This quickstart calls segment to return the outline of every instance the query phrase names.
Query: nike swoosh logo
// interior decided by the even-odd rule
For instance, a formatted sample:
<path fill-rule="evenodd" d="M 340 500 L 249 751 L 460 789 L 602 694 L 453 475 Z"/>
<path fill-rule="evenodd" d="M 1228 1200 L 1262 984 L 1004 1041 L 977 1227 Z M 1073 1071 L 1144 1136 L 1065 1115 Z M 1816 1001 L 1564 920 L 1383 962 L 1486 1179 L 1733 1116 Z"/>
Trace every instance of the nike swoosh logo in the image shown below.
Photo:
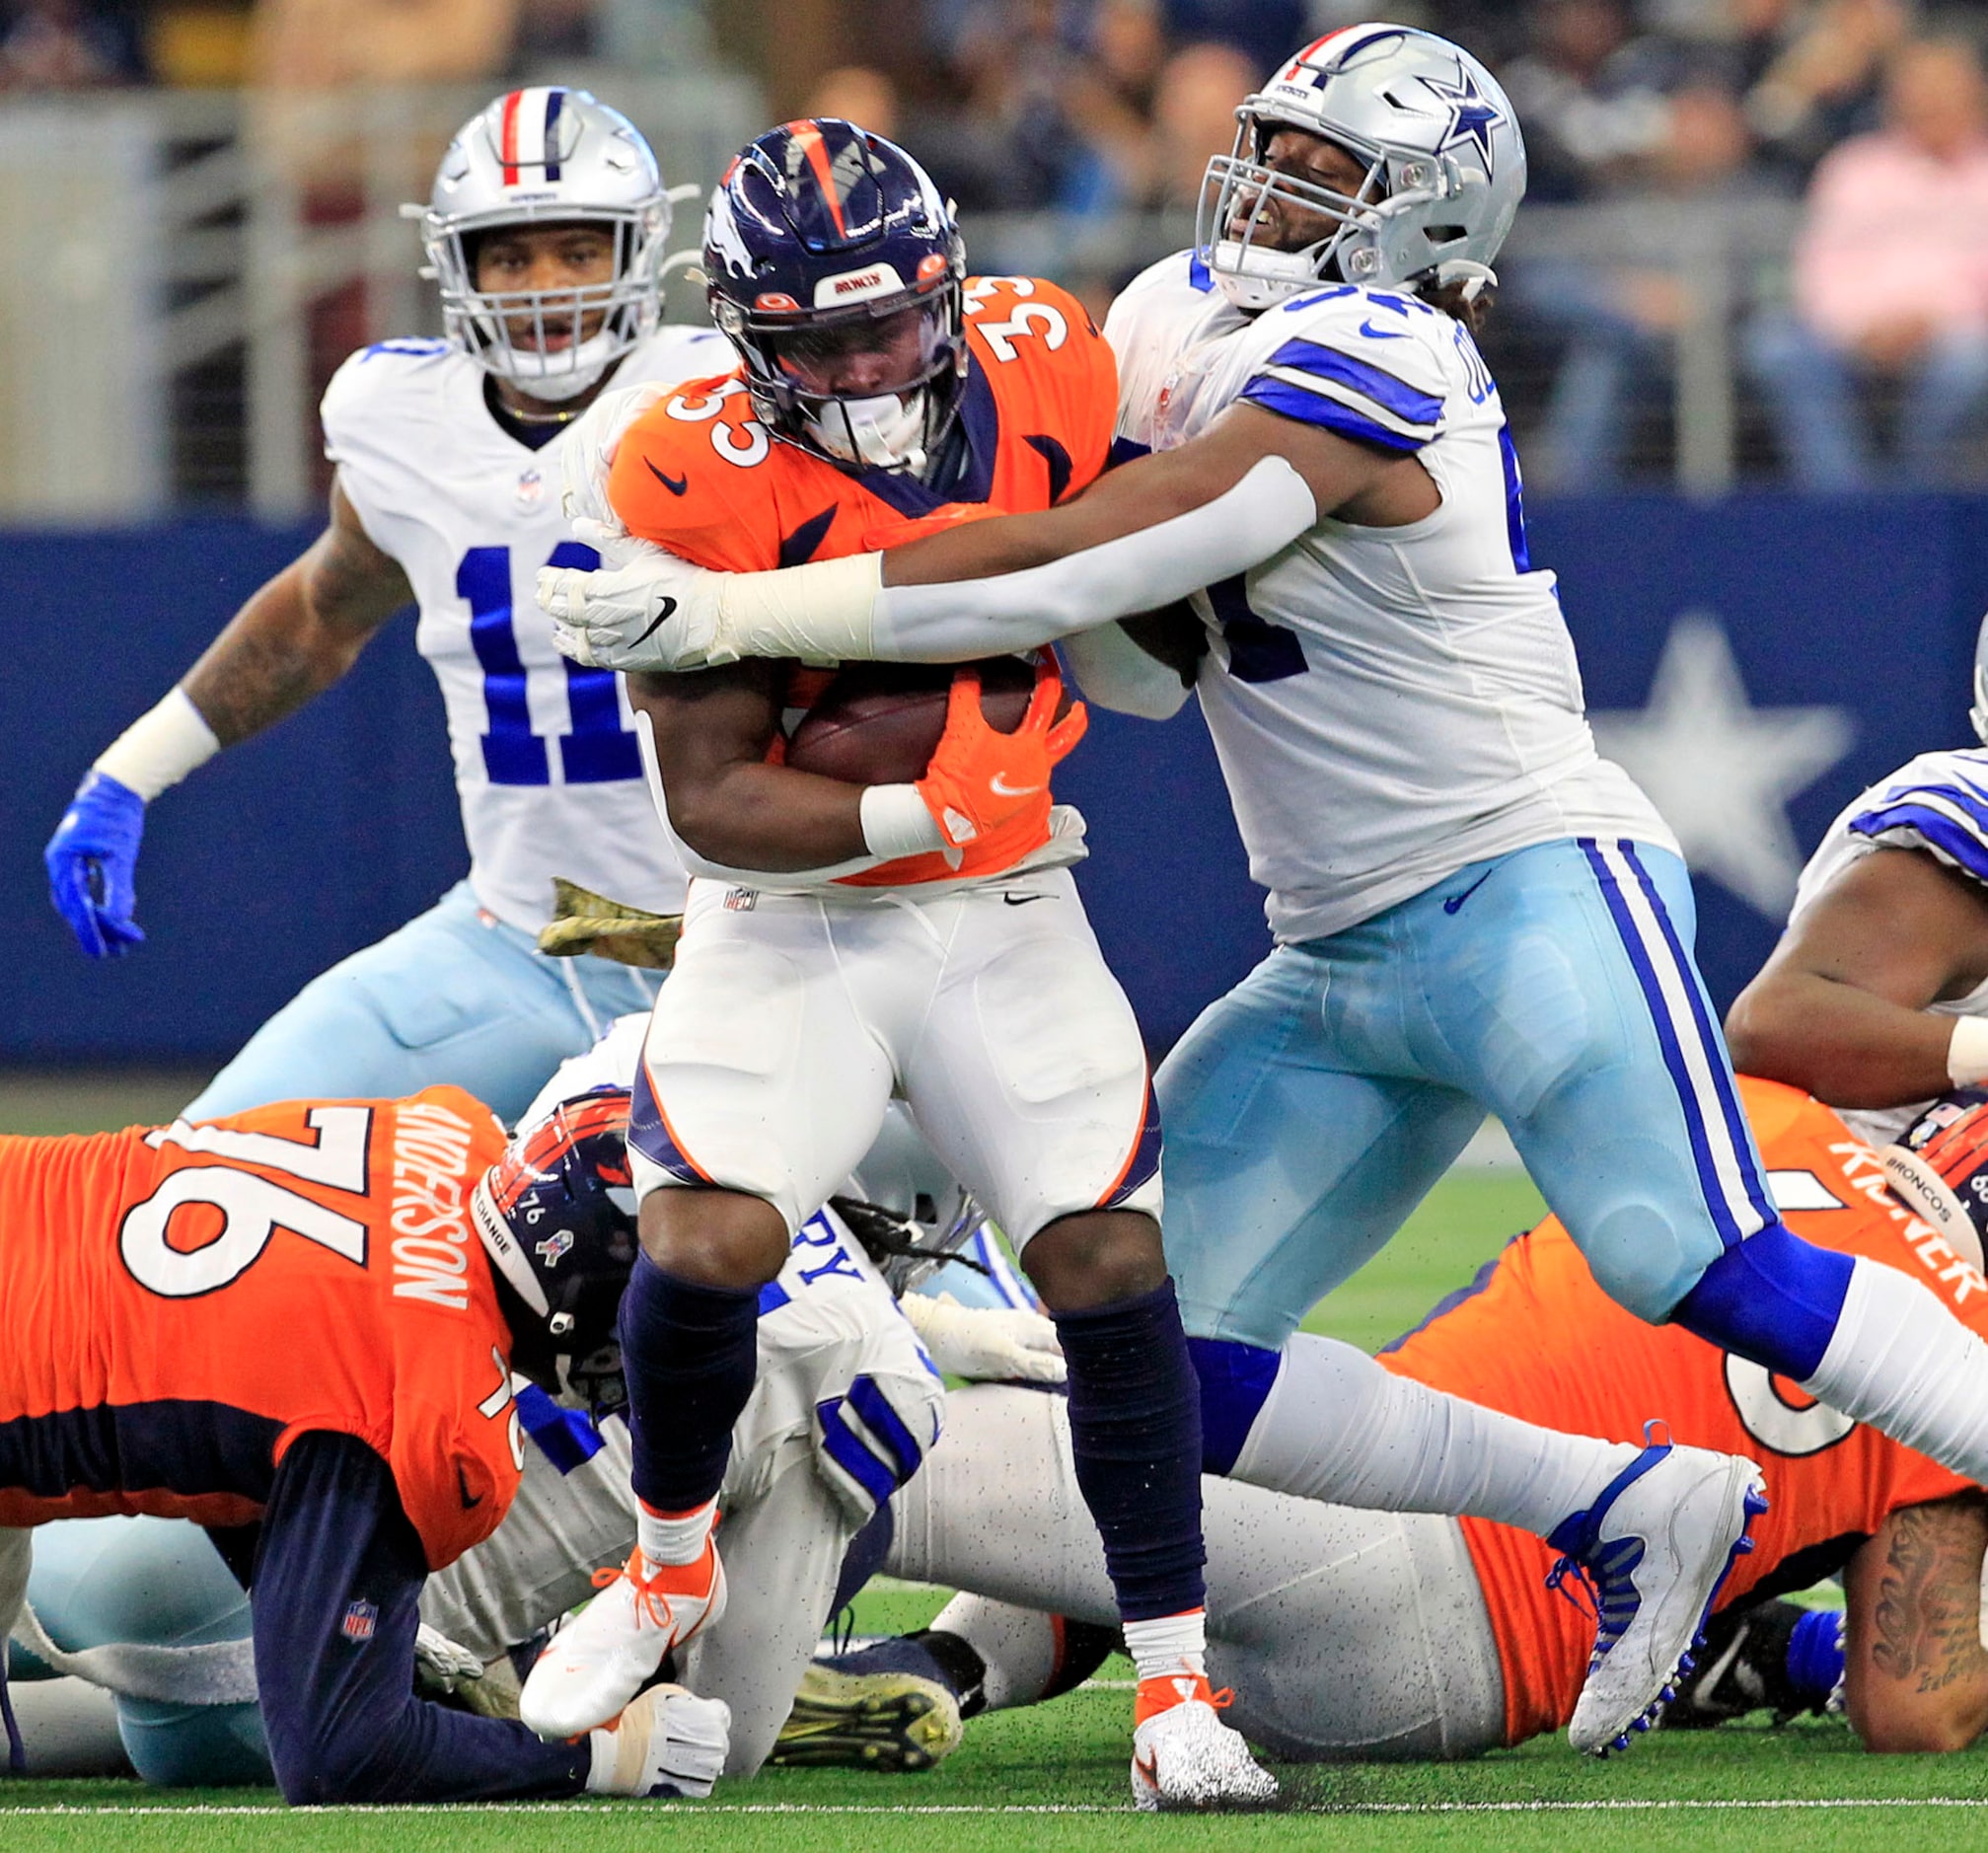
<path fill-rule="evenodd" d="M 468 1487 L 463 1468 L 459 1462 L 456 1469 L 460 1497 L 464 1511 L 472 1511 L 482 1503 L 484 1496 L 480 1494 L 472 1495 Z"/>
<path fill-rule="evenodd" d="M 634 647 L 647 640 L 663 623 L 673 615 L 677 608 L 677 601 L 672 597 L 664 594 L 660 611 L 648 627 L 637 636 L 629 640 L 627 647 Z"/>
<path fill-rule="evenodd" d="M 1380 329 L 1373 326 L 1370 321 L 1363 320 L 1359 332 L 1369 338 L 1380 339 L 1401 338 L 1405 337 L 1406 331 Z"/>
<path fill-rule="evenodd" d="M 1004 904 L 1013 907 L 1022 906 L 1035 902 L 1055 898 L 1050 895 L 1041 893 L 1029 894 L 1012 894 L 1004 893 L 1002 897 Z"/>
<path fill-rule="evenodd" d="M 995 795 L 1006 797 L 1018 797 L 1032 795 L 1042 788 L 1033 786 L 1014 787 L 1005 782 L 1004 775 L 995 774 L 989 781 L 989 788 Z"/>
<path fill-rule="evenodd" d="M 1135 1768 L 1149 1787 L 1157 1790 L 1158 1785 L 1157 1757 L 1149 1750 L 1135 1758 Z"/>
<path fill-rule="evenodd" d="M 651 461 L 645 458 L 644 462 L 645 466 L 660 483 L 673 494 L 681 497 L 687 492 L 688 484 L 687 473 L 682 479 L 673 478 L 665 474 Z"/>
<path fill-rule="evenodd" d="M 1457 914 L 1465 903 L 1490 876 L 1494 871 L 1488 870 L 1461 893 L 1446 899 L 1443 903 L 1443 911 L 1450 916 Z"/>

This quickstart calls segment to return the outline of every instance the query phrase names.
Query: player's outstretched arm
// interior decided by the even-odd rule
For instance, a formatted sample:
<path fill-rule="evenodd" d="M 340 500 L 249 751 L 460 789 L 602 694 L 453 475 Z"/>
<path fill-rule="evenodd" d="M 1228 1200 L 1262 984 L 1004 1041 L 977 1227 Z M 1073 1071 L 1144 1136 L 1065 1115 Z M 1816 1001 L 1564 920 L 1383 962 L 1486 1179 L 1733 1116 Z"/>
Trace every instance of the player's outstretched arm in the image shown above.
<path fill-rule="evenodd" d="M 86 776 L 44 852 L 52 902 L 90 957 L 119 956 L 145 937 L 135 922 L 135 867 L 146 804 L 213 755 L 294 710 L 345 673 L 372 632 L 412 597 L 401 567 L 369 541 L 343 491 L 333 486 L 330 527 L 306 553 L 254 593 L 180 685 L 107 749 Z"/>
<path fill-rule="evenodd" d="M 1988 1728 L 1988 1656 L 1980 1637 L 1980 1591 L 1984 1552 L 1988 1547 L 1988 1498 L 1974 1493 L 1896 1511 L 1852 1559 L 1846 1577 L 1845 1700 L 1850 1719 L 1868 1749 L 1884 1753 L 1964 1750 Z"/>
<path fill-rule="evenodd" d="M 600 575 L 554 570 L 541 575 L 540 596 L 568 654 L 620 667 L 664 666 L 762 655 L 821 660 L 965 660 L 994 651 L 1018 650 L 1166 605 L 1275 556 L 1326 514 L 1371 526 L 1405 525 L 1440 505 L 1435 483 L 1417 460 L 1251 406 L 1237 405 L 1191 442 L 1112 471 L 1072 501 L 1048 511 L 970 522 L 887 552 L 737 576 L 704 572 L 658 552 Z"/>
<path fill-rule="evenodd" d="M 1982 1030 L 1969 1020 L 1931 1014 L 1928 1005 L 1966 995 L 1988 977 L 1988 891 L 1921 851 L 1881 847 L 1852 863 L 1799 919 L 1731 1007 L 1726 1029 L 1738 1070 L 1802 1087 L 1832 1107 L 1879 1108 L 1919 1101 L 1988 1076 L 1988 1063 L 1971 1046 Z"/>

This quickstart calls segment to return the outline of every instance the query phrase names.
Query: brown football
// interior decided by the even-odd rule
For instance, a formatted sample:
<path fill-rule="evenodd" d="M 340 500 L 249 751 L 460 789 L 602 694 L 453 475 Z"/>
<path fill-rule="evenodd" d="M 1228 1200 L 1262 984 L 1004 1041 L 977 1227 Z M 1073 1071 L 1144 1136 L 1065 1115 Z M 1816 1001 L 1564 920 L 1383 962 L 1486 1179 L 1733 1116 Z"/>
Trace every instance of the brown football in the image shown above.
<path fill-rule="evenodd" d="M 1031 664 L 1009 655 L 968 665 L 849 664 L 839 670 L 819 701 L 810 707 L 788 740 L 784 761 L 789 767 L 858 784 L 913 782 L 924 775 L 944 728 L 954 668 L 976 667 L 981 673 L 983 713 L 995 731 L 1013 731 L 1025 713 L 1035 682 Z M 1067 691 L 1060 711 L 1068 709 Z"/>

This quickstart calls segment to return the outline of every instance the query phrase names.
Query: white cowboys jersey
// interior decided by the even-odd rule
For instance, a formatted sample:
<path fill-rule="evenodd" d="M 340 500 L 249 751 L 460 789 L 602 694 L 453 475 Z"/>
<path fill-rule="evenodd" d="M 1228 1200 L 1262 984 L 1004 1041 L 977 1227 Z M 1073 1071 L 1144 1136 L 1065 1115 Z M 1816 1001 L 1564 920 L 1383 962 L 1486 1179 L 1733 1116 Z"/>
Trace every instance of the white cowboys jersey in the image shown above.
<path fill-rule="evenodd" d="M 419 607 L 416 646 L 436 674 L 444 698 L 474 892 L 483 908 L 510 925 L 534 932 L 550 919 L 555 873 L 629 904 L 672 913 L 684 905 L 684 876 L 655 822 L 625 693 L 613 672 L 583 669 L 558 656 L 534 596 L 535 574 L 546 563 L 592 566 L 597 556 L 571 539 L 560 511 L 560 435 L 534 452 L 505 431 L 486 407 L 483 370 L 444 341 L 393 339 L 357 352 L 338 369 L 322 402 L 326 449 L 369 538 L 403 567 Z M 666 327 L 629 354 L 613 376 L 617 387 L 708 374 L 730 364 L 730 348 L 714 331 Z"/>
<path fill-rule="evenodd" d="M 1466 863 L 1555 839 L 1601 834 L 1675 849 L 1674 839 L 1625 772 L 1597 757 L 1584 716 L 1580 674 L 1550 575 L 1529 566 L 1516 461 L 1497 390 L 1466 329 L 1413 296 L 1345 285 L 1324 287 L 1251 319 L 1232 306 L 1189 254 L 1152 265 L 1115 303 L 1104 330 L 1120 360 L 1120 437 L 1136 448 L 1160 451 L 1189 441 L 1239 401 L 1421 459 L 1443 496 L 1435 515 L 1393 530 L 1356 527 L 1327 518 L 1274 559 L 1194 598 L 1212 636 L 1197 688 L 1275 935 L 1287 943 L 1337 932 L 1423 891 Z"/>
<path fill-rule="evenodd" d="M 1976 881 L 1988 886 L 1988 749 L 1969 748 L 1923 754 L 1861 793 L 1832 822 L 1801 875 L 1789 922 L 1791 928 L 1842 872 L 1880 846 L 1920 850 Z M 1931 1103 L 1927 1101 L 1894 1108 L 1841 1111 L 1841 1117 L 1868 1143 L 1879 1147 L 1896 1141 Z M 1932 1013 L 1948 1016 L 1988 1016 L 1988 980 L 1964 997 L 1929 1005 Z"/>

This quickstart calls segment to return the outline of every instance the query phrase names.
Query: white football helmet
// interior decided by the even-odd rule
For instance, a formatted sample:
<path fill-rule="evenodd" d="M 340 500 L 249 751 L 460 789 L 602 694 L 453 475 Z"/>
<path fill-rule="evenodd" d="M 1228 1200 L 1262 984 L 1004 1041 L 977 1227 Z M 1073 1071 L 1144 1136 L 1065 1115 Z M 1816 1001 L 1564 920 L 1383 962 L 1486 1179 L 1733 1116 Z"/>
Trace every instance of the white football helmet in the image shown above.
<path fill-rule="evenodd" d="M 1501 87 L 1479 61 L 1445 38 L 1411 28 L 1371 22 L 1343 29 L 1310 43 L 1238 108 L 1235 149 L 1209 164 L 1198 212 L 1197 255 L 1232 302 L 1254 313 L 1328 281 L 1395 287 L 1486 279 L 1526 188 L 1526 157 L 1515 115 Z M 1354 196 L 1272 171 L 1263 160 L 1269 138 L 1282 126 L 1326 138 L 1366 164 L 1366 179 Z M 1272 198 L 1332 222 L 1327 235 L 1298 251 L 1280 251 L 1255 241 Z"/>
<path fill-rule="evenodd" d="M 420 219 L 429 274 L 439 281 L 446 333 L 477 363 L 537 399 L 560 403 L 596 385 L 611 364 L 655 330 L 660 315 L 660 279 L 672 207 L 651 149 L 629 120 L 583 90 L 533 86 L 494 100 L 459 131 L 439 166 L 428 206 L 405 209 Z M 600 286 L 549 291 L 483 292 L 475 287 L 476 238 L 500 226 L 593 222 L 611 228 L 617 245 L 613 277 Z M 548 335 L 566 337 L 563 345 L 549 349 Z"/>

